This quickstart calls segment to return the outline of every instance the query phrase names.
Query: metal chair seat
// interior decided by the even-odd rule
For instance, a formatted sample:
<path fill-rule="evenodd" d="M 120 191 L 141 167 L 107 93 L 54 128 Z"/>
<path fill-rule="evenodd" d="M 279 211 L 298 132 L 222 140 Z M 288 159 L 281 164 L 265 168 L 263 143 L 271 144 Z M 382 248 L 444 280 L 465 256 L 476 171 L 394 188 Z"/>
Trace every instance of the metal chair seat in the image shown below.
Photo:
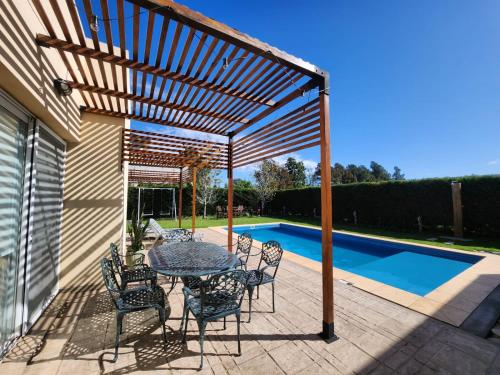
<path fill-rule="evenodd" d="M 239 301 L 232 301 L 222 304 L 205 304 L 203 307 L 203 311 L 204 319 L 207 320 L 215 319 L 221 317 L 221 314 L 225 316 L 234 313 L 239 310 Z M 195 318 L 199 318 L 202 314 L 201 309 L 201 301 L 200 297 L 192 297 L 187 300 L 187 306 Z"/>
<path fill-rule="evenodd" d="M 151 308 L 152 305 L 157 304 L 161 305 L 167 310 L 169 307 L 168 299 L 165 297 L 165 293 L 161 287 L 155 285 L 151 287 L 140 287 L 123 291 L 119 298 L 117 300 L 118 309 L 139 311 L 140 310 Z"/>
<path fill-rule="evenodd" d="M 259 270 L 250 270 L 252 271 L 248 271 L 248 286 L 256 286 L 269 283 L 274 281 L 274 277 L 265 272 L 263 272 Z"/>

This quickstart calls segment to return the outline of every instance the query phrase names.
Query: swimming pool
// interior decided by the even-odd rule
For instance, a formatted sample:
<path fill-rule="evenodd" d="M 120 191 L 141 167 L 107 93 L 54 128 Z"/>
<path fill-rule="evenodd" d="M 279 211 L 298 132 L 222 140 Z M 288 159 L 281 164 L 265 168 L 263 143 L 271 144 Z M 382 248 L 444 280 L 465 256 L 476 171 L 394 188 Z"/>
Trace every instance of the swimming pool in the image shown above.
<path fill-rule="evenodd" d="M 481 260 L 481 256 L 472 255 L 461 253 L 362 237 L 335 232 L 333 245 L 334 255 L 334 266 L 343 270 L 367 277 L 403 290 L 422 296 L 428 293 Z M 248 231 L 256 241 L 265 242 L 272 239 L 278 241 L 284 249 L 317 261 L 321 261 L 321 230 L 280 223 L 276 224 L 234 227 L 233 232 L 240 234 Z"/>

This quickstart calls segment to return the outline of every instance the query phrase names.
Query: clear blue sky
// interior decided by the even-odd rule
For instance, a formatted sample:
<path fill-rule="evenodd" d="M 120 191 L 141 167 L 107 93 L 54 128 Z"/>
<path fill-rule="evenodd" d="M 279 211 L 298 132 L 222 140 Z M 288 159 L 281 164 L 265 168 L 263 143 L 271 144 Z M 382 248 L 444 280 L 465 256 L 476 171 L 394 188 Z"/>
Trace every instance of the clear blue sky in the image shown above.
<path fill-rule="evenodd" d="M 426 0 L 412 1 L 390 0 L 307 0 L 247 0 L 182 0 L 183 4 L 328 70 L 331 74 L 332 104 L 331 112 L 333 162 L 367 164 L 374 159 L 390 170 L 397 164 L 409 178 L 500 173 L 500 0 Z M 317 148 L 298 154 L 303 159 L 316 162 L 319 156 Z M 236 173 L 236 177 L 247 177 L 251 171 L 246 170 Z"/>

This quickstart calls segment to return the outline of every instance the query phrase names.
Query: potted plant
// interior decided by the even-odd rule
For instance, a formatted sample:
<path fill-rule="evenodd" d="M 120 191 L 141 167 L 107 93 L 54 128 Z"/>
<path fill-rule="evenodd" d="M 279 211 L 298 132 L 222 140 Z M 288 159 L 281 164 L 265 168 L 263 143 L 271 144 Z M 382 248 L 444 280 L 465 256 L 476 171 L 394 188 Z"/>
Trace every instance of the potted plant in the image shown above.
<path fill-rule="evenodd" d="M 134 259 L 137 252 L 143 250 L 144 246 L 143 241 L 146 236 L 146 232 L 149 225 L 149 218 L 145 224 L 142 215 L 142 211 L 138 218 L 138 216 L 135 210 L 132 213 L 131 223 L 128 229 L 130 240 L 130 245 L 127 249 L 126 260 L 128 266 L 134 265 Z"/>

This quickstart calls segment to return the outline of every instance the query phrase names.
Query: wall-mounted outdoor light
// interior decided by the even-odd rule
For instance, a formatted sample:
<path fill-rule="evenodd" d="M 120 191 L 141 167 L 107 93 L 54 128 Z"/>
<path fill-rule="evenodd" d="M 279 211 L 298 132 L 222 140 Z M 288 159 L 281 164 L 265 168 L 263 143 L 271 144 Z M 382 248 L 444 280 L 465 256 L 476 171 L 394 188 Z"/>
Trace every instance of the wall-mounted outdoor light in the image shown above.
<path fill-rule="evenodd" d="M 54 80 L 54 86 L 57 92 L 62 96 L 67 96 L 71 95 L 72 91 L 71 87 L 66 80 L 59 78 L 58 78 Z"/>

